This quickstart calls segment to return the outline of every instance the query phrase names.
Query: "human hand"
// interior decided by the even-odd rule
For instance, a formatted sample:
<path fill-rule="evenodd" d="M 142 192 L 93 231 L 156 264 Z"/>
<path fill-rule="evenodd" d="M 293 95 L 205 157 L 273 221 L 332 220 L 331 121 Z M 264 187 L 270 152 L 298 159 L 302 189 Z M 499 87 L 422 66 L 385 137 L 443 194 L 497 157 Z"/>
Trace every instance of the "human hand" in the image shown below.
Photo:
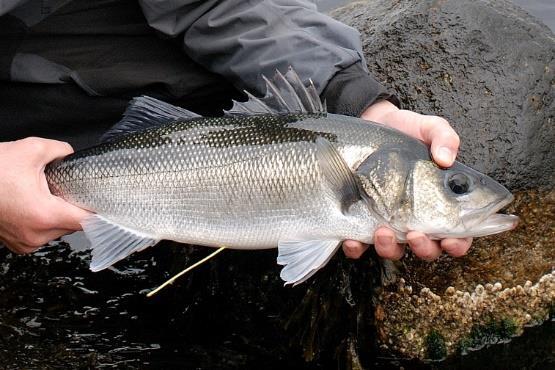
<path fill-rule="evenodd" d="M 53 160 L 70 154 L 74 151 L 69 144 L 53 140 L 30 137 L 22 140 L 0 143 L 0 211 L 0 240 L 12 251 L 16 253 L 31 253 L 48 242 L 70 232 L 82 229 L 78 221 L 87 216 L 88 212 L 70 204 L 58 197 L 51 194 L 44 174 L 44 167 Z"/>
<path fill-rule="evenodd" d="M 419 114 L 408 110 L 401 110 L 389 101 L 383 100 L 373 103 L 360 117 L 370 121 L 382 123 L 390 127 L 395 128 L 430 145 L 433 159 L 440 167 L 450 167 L 454 162 L 459 146 L 459 137 L 446 120 L 440 117 Z M 456 257 L 466 254 L 472 243 L 472 238 L 457 239 L 449 238 L 438 241 L 431 240 L 423 233 L 412 231 L 407 234 L 408 244 L 415 255 L 426 260 L 433 260 L 440 256 L 444 250 L 450 255 Z M 374 244 L 376 251 L 381 257 L 389 259 L 400 259 L 404 254 L 405 250 L 403 246 L 398 244 L 393 231 L 386 227 L 381 227 L 374 233 Z M 359 258 L 369 246 L 356 241 L 348 240 L 343 243 L 344 254 L 351 258 Z"/>

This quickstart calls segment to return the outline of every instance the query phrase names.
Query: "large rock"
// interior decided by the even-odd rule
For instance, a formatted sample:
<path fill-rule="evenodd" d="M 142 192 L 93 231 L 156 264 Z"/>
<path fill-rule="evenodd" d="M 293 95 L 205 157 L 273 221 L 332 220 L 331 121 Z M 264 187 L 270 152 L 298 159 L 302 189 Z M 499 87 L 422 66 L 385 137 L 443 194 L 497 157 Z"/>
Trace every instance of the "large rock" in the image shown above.
<path fill-rule="evenodd" d="M 444 258 L 430 264 L 409 256 L 396 266 L 400 279 L 378 295 L 375 313 L 378 339 L 382 347 L 409 357 L 437 359 L 456 352 L 482 346 L 488 342 L 503 341 L 522 332 L 524 327 L 541 323 L 552 315 L 555 302 L 555 157 L 555 109 L 553 89 L 555 73 L 555 38 L 549 29 L 509 2 L 464 0 L 440 1 L 383 0 L 352 4 L 333 13 L 336 18 L 357 28 L 362 34 L 364 51 L 370 71 L 397 92 L 405 108 L 446 117 L 461 135 L 461 161 L 499 180 L 518 193 L 510 211 L 521 216 L 522 223 L 516 231 L 475 241 L 470 255 L 458 259 Z"/>
<path fill-rule="evenodd" d="M 513 190 L 553 184 L 555 169 L 555 108 L 553 88 L 555 73 L 555 37 L 548 28 L 508 1 L 500 0 L 480 1 L 470 0 L 400 1 L 378 0 L 353 4 L 333 12 L 334 17 L 357 28 L 362 34 L 364 52 L 371 72 L 398 93 L 404 107 L 415 111 L 445 116 L 460 134 L 462 142 L 460 159 L 467 164 L 501 181 Z"/>

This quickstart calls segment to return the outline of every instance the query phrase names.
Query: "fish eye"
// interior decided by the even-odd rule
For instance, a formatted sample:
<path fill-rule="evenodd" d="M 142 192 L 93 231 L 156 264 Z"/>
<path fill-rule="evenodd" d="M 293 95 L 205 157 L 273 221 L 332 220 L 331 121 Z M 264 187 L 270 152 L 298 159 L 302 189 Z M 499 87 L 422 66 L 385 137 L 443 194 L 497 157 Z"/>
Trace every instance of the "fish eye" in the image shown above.
<path fill-rule="evenodd" d="M 460 173 L 455 173 L 448 177 L 447 184 L 452 192 L 459 195 L 467 193 L 469 190 L 471 185 L 471 181 L 469 177 L 464 174 Z"/>

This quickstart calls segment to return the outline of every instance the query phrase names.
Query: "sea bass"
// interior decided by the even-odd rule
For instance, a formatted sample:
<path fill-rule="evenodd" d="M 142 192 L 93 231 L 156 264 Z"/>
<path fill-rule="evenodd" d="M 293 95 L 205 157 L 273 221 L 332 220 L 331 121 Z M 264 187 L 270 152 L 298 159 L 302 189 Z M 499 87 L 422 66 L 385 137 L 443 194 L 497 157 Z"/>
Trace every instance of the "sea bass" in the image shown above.
<path fill-rule="evenodd" d="M 343 240 L 350 239 L 372 244 L 373 232 L 382 224 L 394 230 L 401 241 L 410 230 L 421 231 L 433 238 L 480 236 L 510 230 L 516 226 L 517 217 L 495 213 L 513 200 L 509 191 L 491 178 L 457 162 L 449 169 L 438 168 L 430 158 L 428 146 L 396 130 L 357 118 L 327 113 L 312 83 L 306 87 L 291 68 L 285 75 L 277 72 L 273 82 L 265 78 L 267 90 L 265 98 L 257 98 L 250 94 L 248 102 L 234 102 L 233 108 L 222 117 L 207 118 L 149 97 L 136 98 L 130 104 L 121 121 L 106 134 L 101 144 L 78 152 L 48 165 L 45 171 L 51 193 L 95 213 L 82 222 L 83 229 L 92 246 L 91 270 L 101 270 L 130 255 L 166 239 L 189 244 L 240 249 L 261 249 L 278 247 L 278 263 L 284 266 L 280 275 L 286 283 L 296 284 L 306 280 L 329 261 Z"/>

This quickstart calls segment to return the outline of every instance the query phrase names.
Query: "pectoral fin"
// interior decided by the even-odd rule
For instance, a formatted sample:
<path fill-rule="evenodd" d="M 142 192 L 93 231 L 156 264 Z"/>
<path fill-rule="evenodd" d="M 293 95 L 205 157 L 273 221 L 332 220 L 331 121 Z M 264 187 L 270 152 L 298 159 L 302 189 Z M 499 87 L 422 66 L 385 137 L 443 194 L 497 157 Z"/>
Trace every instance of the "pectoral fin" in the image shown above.
<path fill-rule="evenodd" d="M 326 264 L 336 252 L 339 246 L 341 241 L 337 240 L 306 240 L 304 241 L 281 241 L 278 245 L 279 254 L 277 259 L 277 263 L 284 266 L 281 272 L 280 276 L 285 282 L 285 284 L 291 284 L 296 285 L 305 281 Z"/>
<path fill-rule="evenodd" d="M 328 184 L 334 198 L 338 199 L 340 203 L 341 211 L 345 213 L 351 205 L 360 199 L 360 193 L 357 182 L 353 173 L 339 153 L 329 141 L 320 137 L 316 139 L 316 155 L 319 166 Z"/>
<path fill-rule="evenodd" d="M 95 272 L 106 268 L 135 252 L 137 252 L 154 245 L 160 241 L 153 237 L 114 223 L 99 215 L 95 214 L 85 219 L 81 224 L 87 238 L 91 243 L 92 255 L 92 260 L 90 265 L 90 269 Z"/>

